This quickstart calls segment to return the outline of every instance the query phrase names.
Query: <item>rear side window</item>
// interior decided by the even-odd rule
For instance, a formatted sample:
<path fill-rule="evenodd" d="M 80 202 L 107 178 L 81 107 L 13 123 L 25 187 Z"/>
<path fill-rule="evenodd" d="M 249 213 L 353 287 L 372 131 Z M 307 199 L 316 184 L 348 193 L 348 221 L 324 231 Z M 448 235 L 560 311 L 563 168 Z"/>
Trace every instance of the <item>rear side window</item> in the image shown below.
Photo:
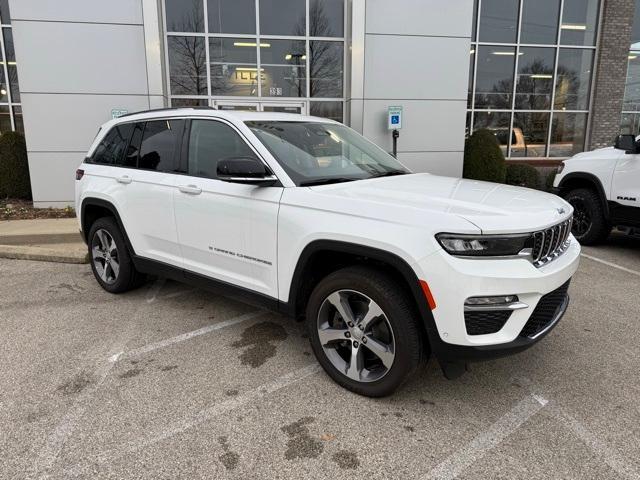
<path fill-rule="evenodd" d="M 209 178 L 217 179 L 217 165 L 219 161 L 232 158 L 257 158 L 254 152 L 240 136 L 229 126 L 221 122 L 209 120 L 192 120 L 189 137 L 188 162 L 188 171 L 190 175 Z"/>
<path fill-rule="evenodd" d="M 150 121 L 145 124 L 138 156 L 138 168 L 142 169 L 169 172 L 174 172 L 179 171 L 177 150 L 178 140 L 181 136 L 184 120 L 158 120 L 156 121 Z M 134 149 L 136 145 L 132 145 Z"/>
<path fill-rule="evenodd" d="M 136 123 L 127 150 L 125 157 L 125 165 L 131 167 L 135 167 L 137 166 L 144 127 L 144 123 Z"/>
<path fill-rule="evenodd" d="M 133 129 L 133 124 L 122 124 L 114 126 L 106 135 L 97 147 L 91 158 L 91 163 L 109 165 L 120 166 L 124 166 L 124 154 Z"/>

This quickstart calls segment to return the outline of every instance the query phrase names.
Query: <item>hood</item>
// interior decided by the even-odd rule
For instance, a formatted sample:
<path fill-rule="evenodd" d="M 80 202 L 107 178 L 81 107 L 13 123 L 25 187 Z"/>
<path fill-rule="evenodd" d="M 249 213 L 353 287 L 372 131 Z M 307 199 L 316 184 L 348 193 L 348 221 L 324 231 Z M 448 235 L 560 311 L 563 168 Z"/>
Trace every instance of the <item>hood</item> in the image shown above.
<path fill-rule="evenodd" d="M 400 209 L 415 209 L 423 211 L 425 222 L 429 221 L 429 212 L 455 215 L 472 223 L 484 233 L 511 233 L 535 231 L 551 226 L 567 218 L 573 211 L 572 207 L 558 196 L 526 188 L 465 179 L 436 176 L 428 174 L 409 174 L 405 175 L 310 187 L 318 194 L 341 197 L 349 204 L 349 200 L 368 203 L 373 209 L 377 205 L 389 207 L 393 205 Z"/>
<path fill-rule="evenodd" d="M 581 162 L 585 160 L 591 160 L 604 162 L 608 163 L 615 162 L 619 156 L 625 153 L 621 150 L 617 150 L 613 147 L 605 147 L 590 151 L 578 153 L 570 158 L 563 161 L 566 165 L 569 162 L 574 163 L 574 161 Z"/>

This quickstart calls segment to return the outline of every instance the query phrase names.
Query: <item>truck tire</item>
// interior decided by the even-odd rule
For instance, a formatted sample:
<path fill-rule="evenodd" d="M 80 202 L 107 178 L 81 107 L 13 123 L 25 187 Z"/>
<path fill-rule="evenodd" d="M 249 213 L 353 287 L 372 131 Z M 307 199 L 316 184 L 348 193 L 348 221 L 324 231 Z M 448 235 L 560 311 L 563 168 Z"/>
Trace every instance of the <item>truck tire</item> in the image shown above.
<path fill-rule="evenodd" d="M 585 188 L 581 188 L 570 191 L 565 197 L 565 200 L 571 204 L 574 209 L 572 233 L 581 244 L 586 245 L 593 245 L 604 241 L 609 235 L 612 228 L 609 224 L 605 216 L 601 201 L 597 193 L 593 190 Z"/>
<path fill-rule="evenodd" d="M 103 289 L 111 293 L 122 293 L 138 287 L 144 282 L 144 276 L 136 270 L 119 227 L 113 217 L 103 217 L 96 220 L 89 229 L 88 242 L 89 256 L 92 270 L 96 279 Z"/>
<path fill-rule="evenodd" d="M 358 394 L 371 397 L 389 396 L 411 377 L 421 363 L 423 348 L 423 340 L 417 315 L 407 294 L 392 278 L 378 270 L 363 265 L 345 268 L 332 273 L 319 282 L 310 296 L 306 310 L 306 320 L 311 345 L 317 359 L 328 375 L 341 386 Z"/>

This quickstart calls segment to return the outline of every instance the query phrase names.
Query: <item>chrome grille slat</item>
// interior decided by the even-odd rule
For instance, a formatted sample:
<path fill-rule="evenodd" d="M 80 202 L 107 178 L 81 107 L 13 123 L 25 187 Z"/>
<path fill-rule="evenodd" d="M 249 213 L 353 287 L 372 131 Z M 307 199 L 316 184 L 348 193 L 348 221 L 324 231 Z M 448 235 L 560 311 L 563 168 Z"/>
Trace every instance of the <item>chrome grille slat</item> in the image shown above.
<path fill-rule="evenodd" d="M 531 258 L 535 266 L 539 267 L 547 263 L 560 256 L 568 246 L 568 241 L 572 225 L 572 217 L 562 222 L 546 229 L 533 233 L 533 246 Z"/>

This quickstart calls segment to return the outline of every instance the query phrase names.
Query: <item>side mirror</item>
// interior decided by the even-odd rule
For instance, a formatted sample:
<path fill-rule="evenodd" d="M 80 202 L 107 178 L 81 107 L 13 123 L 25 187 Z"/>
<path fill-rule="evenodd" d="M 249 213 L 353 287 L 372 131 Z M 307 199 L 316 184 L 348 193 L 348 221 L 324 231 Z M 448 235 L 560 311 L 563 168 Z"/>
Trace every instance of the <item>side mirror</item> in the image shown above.
<path fill-rule="evenodd" d="M 614 149 L 624 150 L 628 154 L 633 154 L 640 153 L 640 150 L 636 142 L 635 135 L 629 134 L 621 134 L 616 137 L 614 145 Z"/>
<path fill-rule="evenodd" d="M 217 167 L 217 175 L 220 180 L 236 183 L 260 185 L 272 185 L 277 182 L 277 178 L 268 171 L 264 164 L 256 158 L 250 157 L 237 157 L 235 158 L 229 158 L 219 161 Z"/>

